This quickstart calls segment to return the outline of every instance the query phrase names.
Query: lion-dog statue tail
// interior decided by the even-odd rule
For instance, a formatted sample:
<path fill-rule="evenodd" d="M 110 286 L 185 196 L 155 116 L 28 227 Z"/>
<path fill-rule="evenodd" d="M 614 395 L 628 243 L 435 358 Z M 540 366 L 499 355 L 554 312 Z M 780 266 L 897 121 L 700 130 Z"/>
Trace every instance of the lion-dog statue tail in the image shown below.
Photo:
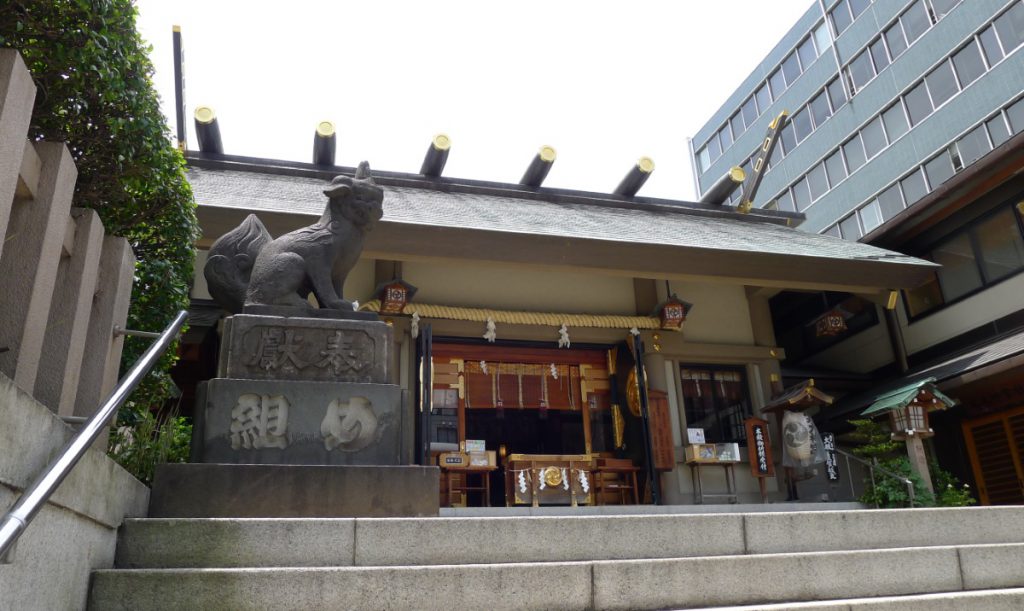
<path fill-rule="evenodd" d="M 210 294 L 220 305 L 233 314 L 242 312 L 253 266 L 259 251 L 273 239 L 263 224 L 255 214 L 250 214 L 239 226 L 217 239 L 210 249 L 204 272 Z"/>

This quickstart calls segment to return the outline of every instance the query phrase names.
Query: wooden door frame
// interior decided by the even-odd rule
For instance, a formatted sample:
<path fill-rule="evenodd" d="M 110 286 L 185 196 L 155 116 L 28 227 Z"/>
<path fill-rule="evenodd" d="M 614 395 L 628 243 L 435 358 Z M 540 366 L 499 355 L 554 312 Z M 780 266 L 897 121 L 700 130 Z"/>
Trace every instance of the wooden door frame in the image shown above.
<path fill-rule="evenodd" d="M 988 494 L 978 457 L 972 429 L 993 422 L 1002 421 L 1011 456 L 1014 462 L 1019 482 L 1024 480 L 1024 463 L 1015 443 L 1013 433 L 1009 426 L 1009 419 L 1014 416 L 1024 414 L 1024 405 L 1012 408 L 996 413 L 965 421 L 961 424 L 968 456 L 977 486 L 981 504 L 985 505 L 989 504 Z"/>

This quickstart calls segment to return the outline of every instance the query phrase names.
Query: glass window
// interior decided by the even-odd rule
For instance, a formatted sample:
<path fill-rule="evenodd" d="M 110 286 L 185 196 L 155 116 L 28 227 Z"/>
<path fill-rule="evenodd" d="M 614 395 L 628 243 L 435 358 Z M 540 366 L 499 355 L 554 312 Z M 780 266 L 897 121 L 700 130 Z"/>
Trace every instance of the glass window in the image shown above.
<path fill-rule="evenodd" d="M 875 74 L 869 54 L 866 50 L 856 57 L 849 65 L 847 69 L 847 73 L 850 79 L 851 89 L 854 93 L 858 92 L 867 82 L 873 78 Z"/>
<path fill-rule="evenodd" d="M 847 240 L 856 241 L 861 237 L 861 233 L 859 223 L 856 215 L 854 214 L 844 219 L 839 223 L 841 231 L 842 237 Z"/>
<path fill-rule="evenodd" d="M 794 211 L 796 210 L 791 193 L 788 188 L 780 194 L 777 199 L 779 209 L 786 211 Z"/>
<path fill-rule="evenodd" d="M 841 238 L 841 233 L 838 225 L 833 225 L 825 230 L 822 234 L 840 238 Z"/>
<path fill-rule="evenodd" d="M 718 134 L 723 152 L 729 148 L 733 141 L 733 131 L 730 125 L 735 125 L 735 122 L 739 120 L 735 114 L 730 121 L 725 124 Z M 740 128 L 743 126 L 735 126 Z M 741 131 L 737 133 L 743 133 Z"/>
<path fill-rule="evenodd" d="M 882 219 L 878 202 L 877 200 L 874 200 L 859 210 L 859 213 L 864 231 L 867 233 L 871 231 L 882 223 Z"/>
<path fill-rule="evenodd" d="M 925 77 L 934 107 L 937 108 L 958 92 L 959 88 L 953 73 L 950 63 L 944 61 Z"/>
<path fill-rule="evenodd" d="M 780 141 L 779 143 L 785 154 L 790 153 L 796 146 L 796 142 L 794 130 L 792 122 L 788 122 L 780 134 Z"/>
<path fill-rule="evenodd" d="M 769 169 L 775 166 L 782 161 L 784 153 L 783 152 L 783 147 L 780 142 L 773 148 L 772 153 L 768 161 L 768 167 Z"/>
<path fill-rule="evenodd" d="M 961 0 L 930 0 L 931 2 L 936 19 L 941 19 L 953 9 Z"/>
<path fill-rule="evenodd" d="M 792 186 L 792 190 L 795 203 L 798 211 L 803 211 L 808 208 L 811 202 L 810 194 L 806 178 L 803 178 Z"/>
<path fill-rule="evenodd" d="M 782 73 L 781 69 L 776 69 L 776 71 L 771 74 L 769 78 L 769 84 L 773 98 L 773 99 L 778 100 L 786 88 L 785 82 Z"/>
<path fill-rule="evenodd" d="M 718 131 L 714 134 L 713 134 L 707 145 L 711 160 L 715 162 L 721 154 L 721 147 L 718 135 Z"/>
<path fill-rule="evenodd" d="M 797 52 L 803 70 L 806 71 L 816 58 L 817 54 L 814 48 L 814 44 L 811 37 L 808 37 L 802 41 L 798 47 Z"/>
<path fill-rule="evenodd" d="M 907 46 L 902 27 L 898 19 L 890 28 L 885 31 L 884 36 L 892 58 L 894 59 L 900 55 L 906 50 Z"/>
<path fill-rule="evenodd" d="M 767 111 L 771 104 L 771 95 L 767 84 L 762 84 L 755 92 L 755 99 L 760 113 L 763 113 Z"/>
<path fill-rule="evenodd" d="M 938 272 L 939 280 L 945 300 L 951 301 L 982 286 L 982 281 L 971 243 L 969 235 L 965 232 L 932 251 L 933 261 L 943 266 Z"/>
<path fill-rule="evenodd" d="M 994 25 L 1001 41 L 1004 52 L 1008 54 L 1021 44 L 1024 40 L 1024 3 L 1016 2 L 1012 7 L 995 20 Z"/>
<path fill-rule="evenodd" d="M 706 171 L 709 166 L 711 161 L 709 153 L 706 146 L 699 151 L 698 156 L 700 171 L 702 172 Z"/>
<path fill-rule="evenodd" d="M 831 44 L 831 36 L 827 26 L 823 21 L 814 29 L 813 33 L 817 54 L 822 55 Z"/>
<path fill-rule="evenodd" d="M 861 167 L 866 161 L 864 151 L 861 142 L 860 135 L 857 134 L 841 146 L 844 154 L 849 172 L 852 173 Z"/>
<path fill-rule="evenodd" d="M 994 147 L 997 147 L 1010 138 L 1010 134 L 1002 114 L 998 114 L 986 123 L 987 128 Z"/>
<path fill-rule="evenodd" d="M 908 127 L 902 104 L 899 102 L 885 110 L 882 114 L 882 118 L 889 141 L 893 142 L 908 131 Z"/>
<path fill-rule="evenodd" d="M 977 43 L 973 40 L 953 56 L 953 61 L 961 87 L 965 87 L 982 75 L 985 71 L 985 67 Z"/>
<path fill-rule="evenodd" d="M 821 126 L 829 117 L 831 113 L 826 93 L 823 91 L 812 99 L 808 106 L 815 128 Z"/>
<path fill-rule="evenodd" d="M 837 150 L 826 159 L 825 163 L 828 176 L 831 185 L 836 185 L 847 176 L 845 167 L 843 163 L 842 154 Z"/>
<path fill-rule="evenodd" d="M 870 45 L 870 51 L 875 67 L 876 72 L 881 72 L 889 63 L 889 58 L 881 37 Z"/>
<path fill-rule="evenodd" d="M 793 116 L 792 123 L 795 132 L 796 140 L 799 143 L 809 135 L 813 130 L 809 113 L 807 107 L 803 107 Z"/>
<path fill-rule="evenodd" d="M 929 184 L 933 190 L 954 175 L 954 169 L 948 151 L 943 151 L 937 156 L 925 164 L 925 172 L 927 176 Z"/>
<path fill-rule="evenodd" d="M 746 101 L 741 108 L 743 120 L 745 127 L 748 128 L 752 125 L 759 115 L 754 97 L 750 96 Z M 739 133 L 736 134 L 738 137 Z"/>
<path fill-rule="evenodd" d="M 900 16 L 900 20 L 902 24 L 908 44 L 911 44 L 919 38 L 931 26 L 931 22 L 922 0 L 917 0 L 909 9 Z"/>
<path fill-rule="evenodd" d="M 924 82 L 921 82 L 904 96 L 904 99 L 909 116 L 911 126 L 916 125 L 929 116 L 933 110 L 930 99 Z"/>
<path fill-rule="evenodd" d="M 1024 99 L 1021 99 L 1006 109 L 1007 117 L 1014 134 L 1019 133 L 1024 129 Z"/>
<path fill-rule="evenodd" d="M 736 442 L 742 444 L 746 444 L 744 419 L 751 415 L 750 404 L 747 395 L 747 385 L 743 370 L 719 367 L 695 367 L 681 364 L 680 370 L 686 427 L 704 429 L 706 442 Z"/>
<path fill-rule="evenodd" d="M 818 199 L 829 190 L 829 186 L 824 164 L 819 162 L 808 174 L 808 184 L 812 201 Z"/>
<path fill-rule="evenodd" d="M 884 131 L 882 125 L 881 116 L 877 117 L 862 128 L 861 135 L 865 150 L 866 155 L 868 159 L 872 158 L 884 149 L 887 144 Z"/>
<path fill-rule="evenodd" d="M 839 35 L 852 23 L 853 19 L 849 12 L 849 8 L 847 5 L 846 0 L 840 0 L 830 13 L 836 33 Z"/>
<path fill-rule="evenodd" d="M 1024 241 L 1011 208 L 1006 208 L 979 224 L 973 232 L 976 237 L 981 256 L 984 273 L 987 281 L 992 282 L 1024 267 Z"/>
<path fill-rule="evenodd" d="M 997 39 L 995 32 L 994 27 L 990 26 L 979 35 L 979 39 L 987 61 L 990 67 L 1000 61 L 1004 55 Z"/>
<path fill-rule="evenodd" d="M 911 174 L 901 180 L 900 184 L 904 199 L 908 207 L 916 202 L 928 193 L 928 189 L 923 175 L 920 170 L 916 170 Z"/>
<path fill-rule="evenodd" d="M 747 130 L 743 126 L 743 120 L 738 111 L 729 119 L 729 123 L 732 127 L 732 139 L 734 140 L 743 134 L 743 132 Z M 725 142 L 722 142 L 722 150 L 725 150 Z"/>
<path fill-rule="evenodd" d="M 959 152 L 962 164 L 967 166 L 975 162 L 991 150 L 988 139 L 987 132 L 982 124 L 967 134 L 956 143 L 957 148 Z"/>
<path fill-rule="evenodd" d="M 936 308 L 944 303 L 937 277 L 934 273 L 927 282 L 920 287 L 904 292 L 910 315 L 914 317 Z"/>
<path fill-rule="evenodd" d="M 781 68 L 787 86 L 791 86 L 800 75 L 801 71 L 797 57 L 795 52 L 791 52 L 782 63 Z"/>
<path fill-rule="evenodd" d="M 883 219 L 888 220 L 904 209 L 902 197 L 898 184 L 895 184 L 879 194 L 878 201 Z"/>
<path fill-rule="evenodd" d="M 852 16 L 854 20 L 865 10 L 870 6 L 872 0 L 849 0 L 850 9 Z"/>
<path fill-rule="evenodd" d="M 830 98 L 833 111 L 837 110 L 846 103 L 847 99 L 842 83 L 841 79 L 836 78 L 827 85 L 828 94 Z"/>

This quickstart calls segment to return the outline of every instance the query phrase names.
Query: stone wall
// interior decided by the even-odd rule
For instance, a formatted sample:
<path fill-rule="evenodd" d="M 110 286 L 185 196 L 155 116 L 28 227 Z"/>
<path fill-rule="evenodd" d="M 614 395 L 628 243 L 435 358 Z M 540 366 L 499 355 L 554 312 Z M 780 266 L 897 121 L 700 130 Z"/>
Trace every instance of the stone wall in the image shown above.
<path fill-rule="evenodd" d="M 117 529 L 126 517 L 146 517 L 150 490 L 97 449 L 90 449 L 24 533 L 18 543 L 10 564 L 0 564 L 0 609 L 85 609 L 91 570 L 112 567 L 114 558 Z M 74 433 L 58 417 L 15 385 L 8 377 L 0 373 L 0 507 L 8 507 L 57 454 Z"/>

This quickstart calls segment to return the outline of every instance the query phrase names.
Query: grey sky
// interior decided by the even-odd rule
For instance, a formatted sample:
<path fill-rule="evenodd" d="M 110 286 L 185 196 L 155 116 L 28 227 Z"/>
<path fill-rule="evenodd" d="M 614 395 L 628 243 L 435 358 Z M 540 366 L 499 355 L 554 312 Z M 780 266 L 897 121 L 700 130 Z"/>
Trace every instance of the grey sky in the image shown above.
<path fill-rule="evenodd" d="M 559 154 L 545 186 L 610 192 L 640 155 L 652 156 L 657 166 L 641 195 L 686 199 L 695 197 L 685 138 L 695 132 L 814 0 L 742 0 L 634 2 L 565 1 L 469 2 L 288 2 L 189 0 L 139 0 L 139 30 L 152 45 L 157 84 L 167 114 L 173 118 L 172 24 L 181 24 L 185 43 L 190 146 L 196 147 L 190 116 L 196 105 L 211 105 L 217 110 L 226 153 L 309 162 L 315 125 L 324 118 L 336 122 L 339 140 L 337 163 L 351 166 L 366 158 L 376 169 L 417 172 L 433 134 L 446 132 L 453 141 L 445 176 L 517 182 L 537 149 L 547 143 Z"/>

